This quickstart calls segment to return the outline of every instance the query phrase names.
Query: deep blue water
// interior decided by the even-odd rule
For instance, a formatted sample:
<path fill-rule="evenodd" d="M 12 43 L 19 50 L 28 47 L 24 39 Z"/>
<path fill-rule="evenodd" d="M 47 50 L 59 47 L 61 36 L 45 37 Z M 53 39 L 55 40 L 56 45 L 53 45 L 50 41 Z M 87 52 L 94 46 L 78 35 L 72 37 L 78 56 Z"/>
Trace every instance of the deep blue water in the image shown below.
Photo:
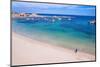
<path fill-rule="evenodd" d="M 14 18 L 12 23 L 12 28 L 13 32 L 16 32 L 17 33 L 31 38 L 37 40 L 50 43 L 56 45 L 62 46 L 62 47 L 74 49 L 77 48 L 82 51 L 90 53 L 95 54 L 95 45 L 96 29 L 96 24 L 90 24 L 91 19 L 92 20 L 96 20 L 97 19 L 93 16 L 70 16 L 64 17 L 66 16 L 62 17 L 64 16 L 58 16 L 59 18 L 52 17 L 54 16 L 52 14 L 50 17 L 50 15 L 46 15 L 44 16 L 49 16 L 49 17 L 42 18 L 40 17 L 34 17 L 32 20 L 31 18 L 27 20 L 27 18 Z M 72 17 L 68 19 L 67 17 Z"/>

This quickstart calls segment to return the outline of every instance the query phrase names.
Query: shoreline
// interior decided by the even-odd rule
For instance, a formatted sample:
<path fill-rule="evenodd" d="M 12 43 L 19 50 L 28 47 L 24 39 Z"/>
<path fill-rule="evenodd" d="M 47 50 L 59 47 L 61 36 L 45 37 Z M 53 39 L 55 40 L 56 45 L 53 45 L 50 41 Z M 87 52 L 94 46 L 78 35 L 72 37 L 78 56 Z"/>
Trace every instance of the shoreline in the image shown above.
<path fill-rule="evenodd" d="M 35 40 L 29 38 L 18 34 L 14 32 L 12 34 L 12 65 L 16 65 L 31 64 L 36 64 L 51 63 L 68 62 L 87 61 L 93 61 L 95 60 L 95 56 L 90 54 L 78 51 L 76 54 L 73 50 L 57 46 L 42 42 Z"/>

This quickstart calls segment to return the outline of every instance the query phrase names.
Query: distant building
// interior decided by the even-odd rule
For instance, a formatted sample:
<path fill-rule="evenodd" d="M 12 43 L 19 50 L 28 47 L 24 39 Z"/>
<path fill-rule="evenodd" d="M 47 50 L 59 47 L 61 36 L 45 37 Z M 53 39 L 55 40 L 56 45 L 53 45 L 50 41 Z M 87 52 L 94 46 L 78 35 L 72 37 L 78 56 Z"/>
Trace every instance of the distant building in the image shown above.
<path fill-rule="evenodd" d="M 22 13 L 12 12 L 12 17 L 15 18 L 20 18 L 29 17 L 30 15 L 30 13 Z"/>
<path fill-rule="evenodd" d="M 19 14 L 19 13 L 16 12 L 12 12 L 12 16 L 13 18 L 21 16 Z"/>

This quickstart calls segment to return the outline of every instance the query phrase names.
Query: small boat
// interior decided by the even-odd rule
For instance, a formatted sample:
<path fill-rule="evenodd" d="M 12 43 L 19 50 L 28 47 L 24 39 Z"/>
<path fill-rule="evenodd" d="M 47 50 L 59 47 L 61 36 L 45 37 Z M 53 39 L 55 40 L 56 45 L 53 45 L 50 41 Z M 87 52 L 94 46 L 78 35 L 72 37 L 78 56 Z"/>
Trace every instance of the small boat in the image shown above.
<path fill-rule="evenodd" d="M 31 20 L 34 20 L 34 18 L 31 18 Z"/>
<path fill-rule="evenodd" d="M 61 20 L 61 18 L 58 18 L 58 20 Z"/>
<path fill-rule="evenodd" d="M 26 18 L 26 20 L 30 20 L 30 18 Z"/>
<path fill-rule="evenodd" d="M 95 24 L 96 22 L 97 21 L 93 20 L 88 23 L 92 24 Z"/>
<path fill-rule="evenodd" d="M 68 20 L 73 20 L 70 18 L 68 18 Z"/>
<path fill-rule="evenodd" d="M 55 22 L 55 19 L 52 19 L 52 22 Z"/>

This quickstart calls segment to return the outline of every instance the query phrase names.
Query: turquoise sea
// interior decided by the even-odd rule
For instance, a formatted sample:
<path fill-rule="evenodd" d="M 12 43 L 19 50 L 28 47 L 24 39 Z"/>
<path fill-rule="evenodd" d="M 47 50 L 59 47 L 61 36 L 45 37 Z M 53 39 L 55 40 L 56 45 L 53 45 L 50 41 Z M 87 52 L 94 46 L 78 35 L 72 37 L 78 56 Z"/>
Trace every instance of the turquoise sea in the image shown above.
<path fill-rule="evenodd" d="M 28 18 L 13 18 L 12 21 L 12 31 L 24 36 L 37 40 L 43 42 L 49 43 L 53 45 L 56 45 L 66 48 L 74 49 L 73 50 L 77 48 L 80 51 L 86 52 L 91 54 L 95 54 L 95 50 L 96 28 L 96 24 L 90 24 L 91 19 L 92 20 L 96 20 L 95 17 L 96 16 L 60 16 L 56 15 L 58 17 L 52 17 L 55 15 L 47 15 L 46 14 L 42 16 L 46 16 L 44 17 L 33 17 L 26 19 Z"/>

